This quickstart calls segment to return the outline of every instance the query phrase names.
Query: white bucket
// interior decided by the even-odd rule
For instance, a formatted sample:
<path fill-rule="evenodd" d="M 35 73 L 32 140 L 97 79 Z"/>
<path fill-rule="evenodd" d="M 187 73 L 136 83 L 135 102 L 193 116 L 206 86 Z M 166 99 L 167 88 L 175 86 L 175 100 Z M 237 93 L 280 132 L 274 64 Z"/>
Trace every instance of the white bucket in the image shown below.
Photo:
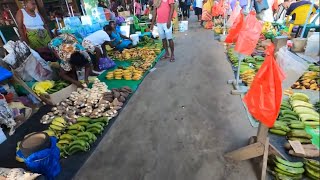
<path fill-rule="evenodd" d="M 1 144 L 7 139 L 1 127 L 0 129 L 0 144 Z"/>
<path fill-rule="evenodd" d="M 134 46 L 138 44 L 139 40 L 139 34 L 134 34 L 130 35 L 130 37 L 132 41 Z"/>
<path fill-rule="evenodd" d="M 310 56 L 318 56 L 319 54 L 319 40 L 320 36 L 319 31 L 318 33 L 314 33 L 308 38 L 307 43 L 305 50 L 305 55 Z"/>
<path fill-rule="evenodd" d="M 188 30 L 188 21 L 180 21 L 179 24 L 179 32 L 183 32 Z"/>

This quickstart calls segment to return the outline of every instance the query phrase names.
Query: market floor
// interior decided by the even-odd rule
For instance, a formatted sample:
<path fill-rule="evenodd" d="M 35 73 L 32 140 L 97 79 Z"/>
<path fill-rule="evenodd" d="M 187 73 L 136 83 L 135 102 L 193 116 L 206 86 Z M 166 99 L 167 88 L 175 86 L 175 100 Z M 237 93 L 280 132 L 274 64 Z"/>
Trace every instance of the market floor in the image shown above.
<path fill-rule="evenodd" d="M 239 96 L 230 95 L 231 86 L 226 84 L 227 80 L 233 78 L 233 73 L 230 66 L 225 57 L 223 46 L 216 41 L 212 31 L 201 29 L 197 22 L 190 20 L 188 32 L 176 34 L 175 44 L 176 48 L 176 62 L 161 61 L 156 65 L 157 69 L 149 74 L 129 102 L 91 156 L 73 179 L 86 180 L 102 179 L 111 180 L 255 180 L 256 176 L 251 163 L 247 161 L 239 162 L 228 162 L 224 159 L 223 154 L 247 144 L 248 138 L 256 133 L 256 129 L 251 127 L 246 115 Z"/>

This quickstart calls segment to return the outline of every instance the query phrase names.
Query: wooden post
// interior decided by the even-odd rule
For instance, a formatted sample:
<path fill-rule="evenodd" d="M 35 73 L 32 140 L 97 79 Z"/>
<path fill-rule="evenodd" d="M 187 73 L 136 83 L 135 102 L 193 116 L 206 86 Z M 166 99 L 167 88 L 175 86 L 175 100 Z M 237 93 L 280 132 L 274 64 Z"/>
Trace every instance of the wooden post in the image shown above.
<path fill-rule="evenodd" d="M 250 144 L 249 145 L 236 150 L 228 153 L 224 155 L 226 157 L 225 158 L 239 161 L 246 160 L 254 158 L 261 156 L 263 156 L 262 170 L 261 175 L 261 180 L 265 180 L 267 164 L 268 153 L 269 145 L 269 138 L 267 137 L 269 128 L 264 125 L 261 122 L 258 129 L 257 138 L 257 142 Z"/>

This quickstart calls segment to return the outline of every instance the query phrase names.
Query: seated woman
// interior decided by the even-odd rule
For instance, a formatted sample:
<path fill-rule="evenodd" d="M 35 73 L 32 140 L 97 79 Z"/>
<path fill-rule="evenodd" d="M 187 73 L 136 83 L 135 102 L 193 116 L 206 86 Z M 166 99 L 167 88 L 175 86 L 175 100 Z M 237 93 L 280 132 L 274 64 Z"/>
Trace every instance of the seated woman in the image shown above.
<path fill-rule="evenodd" d="M 123 35 L 116 31 L 116 25 L 114 21 L 110 21 L 109 24 L 109 25 L 106 29 L 106 31 L 109 35 L 111 39 L 114 39 L 112 43 L 112 47 L 115 47 L 117 50 L 121 51 L 126 48 L 126 49 L 133 48 L 132 41 L 130 38 Z"/>
<path fill-rule="evenodd" d="M 31 48 L 37 50 L 42 48 L 46 48 L 52 37 L 49 29 L 41 15 L 37 12 L 36 11 L 36 5 L 35 0 L 24 0 L 25 8 L 18 11 L 16 15 L 16 18 L 18 26 L 18 30 L 21 37 L 21 40 L 26 42 Z"/>

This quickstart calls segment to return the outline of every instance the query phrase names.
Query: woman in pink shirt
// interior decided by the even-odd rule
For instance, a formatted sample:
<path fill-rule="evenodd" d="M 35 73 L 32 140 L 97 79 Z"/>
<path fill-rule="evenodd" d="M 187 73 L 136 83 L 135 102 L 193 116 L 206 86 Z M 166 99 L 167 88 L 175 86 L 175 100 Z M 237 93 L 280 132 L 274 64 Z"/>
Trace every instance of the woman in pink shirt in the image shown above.
<path fill-rule="evenodd" d="M 135 10 L 135 15 L 140 18 L 142 9 L 141 3 L 140 5 L 139 0 L 135 0 L 134 4 Z"/>

